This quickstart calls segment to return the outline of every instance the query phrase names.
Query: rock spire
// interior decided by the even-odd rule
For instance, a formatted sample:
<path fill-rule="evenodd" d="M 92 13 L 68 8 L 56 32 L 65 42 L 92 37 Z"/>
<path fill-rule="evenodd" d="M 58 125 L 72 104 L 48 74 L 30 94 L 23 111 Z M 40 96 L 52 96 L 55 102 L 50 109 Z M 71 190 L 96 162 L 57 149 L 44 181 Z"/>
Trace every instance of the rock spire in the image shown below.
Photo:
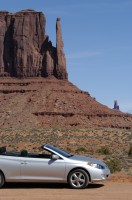
<path fill-rule="evenodd" d="M 119 111 L 119 106 L 117 100 L 115 100 L 114 103 L 114 108 L 112 109 Z"/>
<path fill-rule="evenodd" d="M 60 18 L 57 18 L 56 25 L 56 44 L 57 56 L 57 60 L 56 71 L 58 75 L 61 79 L 67 79 L 66 66 L 66 62 L 65 55 L 63 51 L 63 45 L 62 34 L 60 22 Z"/>

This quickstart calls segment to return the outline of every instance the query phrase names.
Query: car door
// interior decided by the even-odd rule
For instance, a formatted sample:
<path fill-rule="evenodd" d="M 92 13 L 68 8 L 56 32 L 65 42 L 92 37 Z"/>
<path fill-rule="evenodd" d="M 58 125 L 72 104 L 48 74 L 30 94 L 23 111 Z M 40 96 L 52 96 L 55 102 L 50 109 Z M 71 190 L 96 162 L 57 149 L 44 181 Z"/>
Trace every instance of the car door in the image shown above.
<path fill-rule="evenodd" d="M 32 181 L 34 180 L 39 181 L 37 180 L 44 181 L 59 181 L 64 180 L 65 176 L 65 162 L 62 158 L 55 160 L 47 158 L 38 158 L 24 157 L 26 158 L 21 158 L 21 178 L 28 181 Z"/>
<path fill-rule="evenodd" d="M 1 159 L 0 164 L 0 168 L 3 172 L 5 176 L 6 180 L 11 181 L 18 180 L 18 182 L 21 178 L 20 173 L 20 161 L 19 157 L 13 156 L 8 156 L 4 155 L 6 156 L 1 156 L 0 161 Z"/>

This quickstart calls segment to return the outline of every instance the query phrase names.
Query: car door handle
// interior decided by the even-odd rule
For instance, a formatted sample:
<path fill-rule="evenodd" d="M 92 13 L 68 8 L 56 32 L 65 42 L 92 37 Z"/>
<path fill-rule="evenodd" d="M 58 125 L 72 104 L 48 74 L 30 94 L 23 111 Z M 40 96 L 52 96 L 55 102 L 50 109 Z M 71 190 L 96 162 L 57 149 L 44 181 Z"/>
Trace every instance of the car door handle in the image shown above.
<path fill-rule="evenodd" d="M 27 162 L 23 162 L 25 161 L 21 162 L 21 164 L 25 164 L 26 166 Z"/>

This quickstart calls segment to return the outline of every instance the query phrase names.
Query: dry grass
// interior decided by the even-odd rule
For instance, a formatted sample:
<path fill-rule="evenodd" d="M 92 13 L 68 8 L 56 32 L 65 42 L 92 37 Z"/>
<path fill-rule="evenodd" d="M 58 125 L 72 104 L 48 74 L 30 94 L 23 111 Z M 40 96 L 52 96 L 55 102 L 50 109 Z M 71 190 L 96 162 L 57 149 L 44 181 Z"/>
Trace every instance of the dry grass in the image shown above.
<path fill-rule="evenodd" d="M 111 159 L 116 158 L 120 160 L 122 171 L 132 176 L 132 158 L 128 156 L 129 149 L 132 142 L 132 130 L 112 129 L 105 128 L 95 129 L 90 129 L 70 129 L 72 130 L 64 129 L 39 129 L 23 130 L 1 129 L 0 132 L 0 146 L 6 146 L 10 150 L 17 150 L 26 149 L 29 151 L 37 151 L 37 148 L 44 144 L 48 143 L 74 154 L 79 154 L 83 155 L 92 156 L 103 160 L 107 162 Z M 107 153 L 99 151 L 106 147 L 109 153 Z"/>

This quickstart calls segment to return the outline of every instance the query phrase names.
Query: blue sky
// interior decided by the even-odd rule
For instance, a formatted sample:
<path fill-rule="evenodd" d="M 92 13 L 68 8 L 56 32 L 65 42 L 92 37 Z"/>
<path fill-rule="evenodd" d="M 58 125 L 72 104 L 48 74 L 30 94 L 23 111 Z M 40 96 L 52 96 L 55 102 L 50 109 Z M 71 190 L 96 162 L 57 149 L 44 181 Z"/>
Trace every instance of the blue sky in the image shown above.
<path fill-rule="evenodd" d="M 115 100 L 117 100 L 121 110 L 125 112 L 132 112 L 132 93 L 130 90 L 132 83 L 132 0 L 0 0 L 0 9 L 14 12 L 24 9 L 33 9 L 44 12 L 47 20 L 46 28 L 46 32 L 49 36 L 54 46 L 56 45 L 55 36 L 55 25 L 57 16 L 61 17 L 61 23 L 63 35 L 64 49 L 67 61 L 67 69 L 69 76 L 69 81 L 70 81 L 81 89 L 87 91 L 101 103 L 111 108 L 112 108 Z"/>

